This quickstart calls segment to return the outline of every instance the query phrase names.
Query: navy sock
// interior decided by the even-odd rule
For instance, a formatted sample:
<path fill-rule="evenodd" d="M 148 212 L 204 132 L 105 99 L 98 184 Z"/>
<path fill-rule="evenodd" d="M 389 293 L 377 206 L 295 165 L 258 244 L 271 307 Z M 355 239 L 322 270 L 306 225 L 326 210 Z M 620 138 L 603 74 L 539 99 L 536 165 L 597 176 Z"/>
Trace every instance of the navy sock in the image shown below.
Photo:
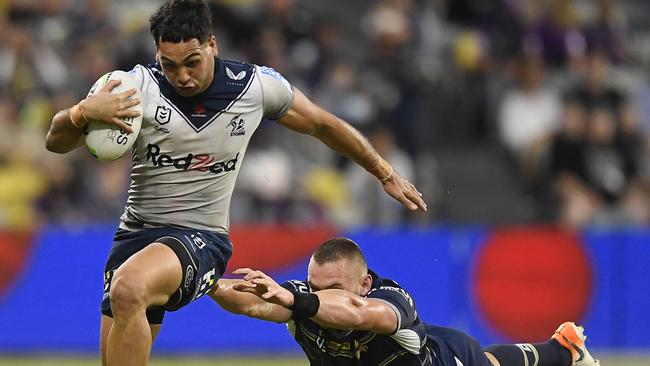
<path fill-rule="evenodd" d="M 572 362 L 572 357 L 570 351 L 554 340 L 552 339 L 546 342 L 533 344 L 491 345 L 484 349 L 484 351 L 493 354 L 502 366 L 570 366 Z"/>

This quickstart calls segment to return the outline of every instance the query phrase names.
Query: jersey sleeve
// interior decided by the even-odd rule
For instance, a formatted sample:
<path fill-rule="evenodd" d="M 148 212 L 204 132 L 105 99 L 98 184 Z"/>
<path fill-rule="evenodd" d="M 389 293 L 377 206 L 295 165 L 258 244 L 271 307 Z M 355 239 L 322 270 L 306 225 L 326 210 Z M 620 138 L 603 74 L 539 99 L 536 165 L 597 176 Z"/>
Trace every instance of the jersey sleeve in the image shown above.
<path fill-rule="evenodd" d="M 417 314 L 414 301 L 409 293 L 400 287 L 389 285 L 383 285 L 378 288 L 371 290 L 367 296 L 367 298 L 380 300 L 386 302 L 396 313 L 398 320 L 396 331 L 402 329 L 407 328 L 412 325 L 417 317 Z"/>
<path fill-rule="evenodd" d="M 292 85 L 278 72 L 270 67 L 262 66 L 257 66 L 257 70 L 262 89 L 264 116 L 269 119 L 276 120 L 284 116 L 292 106 L 294 97 L 294 93 Z"/>
<path fill-rule="evenodd" d="M 136 81 L 139 86 L 140 92 L 143 92 L 146 79 L 146 75 L 148 75 L 147 71 L 146 71 L 144 66 L 137 64 L 133 69 L 128 72 Z"/>

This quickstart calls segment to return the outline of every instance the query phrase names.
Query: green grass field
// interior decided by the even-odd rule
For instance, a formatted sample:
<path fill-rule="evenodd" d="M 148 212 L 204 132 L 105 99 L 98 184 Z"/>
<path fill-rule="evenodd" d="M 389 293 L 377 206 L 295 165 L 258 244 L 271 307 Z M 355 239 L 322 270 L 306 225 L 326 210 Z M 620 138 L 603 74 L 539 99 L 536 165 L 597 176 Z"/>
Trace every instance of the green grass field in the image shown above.
<path fill-rule="evenodd" d="M 154 366 L 257 366 L 307 366 L 308 362 L 304 359 L 298 358 L 278 358 L 274 357 L 266 358 L 261 357 L 255 358 L 179 358 L 153 358 L 149 365 Z M 4 358 L 0 357 L 0 366 L 96 366 L 100 364 L 99 360 L 91 358 L 65 358 L 55 357 L 53 358 L 42 356 L 35 358 Z"/>
<path fill-rule="evenodd" d="M 151 366 L 176 366 L 180 365 L 187 366 L 307 366 L 308 362 L 304 359 L 298 358 L 278 358 L 272 357 L 266 358 L 262 357 L 252 358 L 187 358 L 179 357 L 177 358 L 154 358 L 150 363 Z M 92 358 L 66 358 L 41 356 L 33 358 L 4 358 L 0 357 L 0 366 L 84 366 L 99 365 L 99 361 Z M 650 365 L 650 354 L 648 355 L 623 355 L 617 356 L 611 355 L 599 356 L 602 366 L 646 366 Z M 594 354 L 599 355 L 595 351 Z"/>

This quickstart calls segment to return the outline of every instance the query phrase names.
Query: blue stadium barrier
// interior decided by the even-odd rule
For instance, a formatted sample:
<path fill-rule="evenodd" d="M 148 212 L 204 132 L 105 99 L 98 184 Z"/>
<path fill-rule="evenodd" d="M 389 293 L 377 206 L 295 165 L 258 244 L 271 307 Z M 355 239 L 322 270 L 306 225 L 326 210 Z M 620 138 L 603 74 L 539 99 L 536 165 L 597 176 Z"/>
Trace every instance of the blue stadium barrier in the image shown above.
<path fill-rule="evenodd" d="M 37 235 L 26 269 L 6 293 L 0 295 L 0 353 L 65 352 L 93 353 L 98 350 L 99 318 L 99 304 L 102 293 L 102 271 L 114 230 L 113 226 L 94 226 L 75 230 L 53 227 L 45 229 Z M 343 234 L 361 244 L 371 268 L 381 275 L 393 278 L 410 291 L 415 298 L 420 316 L 427 322 L 456 327 L 472 334 L 483 344 L 510 341 L 503 333 L 488 322 L 479 308 L 473 282 L 477 256 L 491 230 L 484 227 L 439 226 L 425 229 L 361 229 Z M 579 236 L 587 252 L 593 275 L 592 286 L 586 309 L 580 321 L 586 324 L 591 346 L 624 349 L 650 348 L 650 282 L 647 277 L 650 260 L 650 231 L 643 229 L 619 231 L 587 230 Z M 204 353 L 299 352 L 283 324 L 272 324 L 226 313 L 206 297 L 177 312 L 168 313 L 154 350 L 163 353 Z M 271 274 L 279 280 L 306 277 L 307 257 L 293 263 L 286 263 Z"/>

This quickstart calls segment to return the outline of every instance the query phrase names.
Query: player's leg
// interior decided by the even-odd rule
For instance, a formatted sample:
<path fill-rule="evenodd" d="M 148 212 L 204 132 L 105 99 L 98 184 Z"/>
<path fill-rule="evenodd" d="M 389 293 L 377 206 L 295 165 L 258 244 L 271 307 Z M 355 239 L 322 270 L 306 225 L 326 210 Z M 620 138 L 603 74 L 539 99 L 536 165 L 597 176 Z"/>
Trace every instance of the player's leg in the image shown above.
<path fill-rule="evenodd" d="M 109 331 L 110 331 L 113 322 L 112 318 L 105 315 L 102 315 L 100 327 L 100 351 L 102 366 L 107 366 L 106 349 Z M 162 324 L 151 324 L 149 325 L 152 337 L 152 343 L 154 342 L 161 328 Z"/>
<path fill-rule="evenodd" d="M 532 366 L 567 366 L 571 365 L 571 355 L 569 351 L 553 340 L 540 343 L 528 343 L 514 344 L 492 345 L 485 348 L 485 353 L 495 366 L 504 365 L 523 366 L 527 365 Z"/>
<path fill-rule="evenodd" d="M 566 322 L 561 325 L 547 342 L 531 344 L 492 345 L 485 349 L 486 354 L 494 365 L 512 366 L 568 366 L 572 365 L 581 366 L 596 366 L 600 363 L 592 357 L 586 348 L 585 343 L 586 336 L 584 336 L 582 327 L 578 327 L 572 322 Z"/>
<path fill-rule="evenodd" d="M 436 343 L 438 349 L 437 353 L 443 364 L 448 365 L 456 365 L 460 364 L 468 366 L 490 366 L 494 365 L 483 351 L 481 347 L 476 339 L 460 331 L 451 328 L 428 325 L 425 327 L 428 340 Z"/>
<path fill-rule="evenodd" d="M 146 315 L 147 306 L 156 305 L 163 306 L 180 286 L 183 277 L 181 267 L 181 263 L 175 252 L 167 245 L 160 243 L 152 243 L 132 256 L 116 270 L 111 281 L 110 292 L 110 304 L 113 317 L 113 321 L 107 336 L 106 351 L 107 365 L 146 365 L 152 344 L 152 333 Z"/>

